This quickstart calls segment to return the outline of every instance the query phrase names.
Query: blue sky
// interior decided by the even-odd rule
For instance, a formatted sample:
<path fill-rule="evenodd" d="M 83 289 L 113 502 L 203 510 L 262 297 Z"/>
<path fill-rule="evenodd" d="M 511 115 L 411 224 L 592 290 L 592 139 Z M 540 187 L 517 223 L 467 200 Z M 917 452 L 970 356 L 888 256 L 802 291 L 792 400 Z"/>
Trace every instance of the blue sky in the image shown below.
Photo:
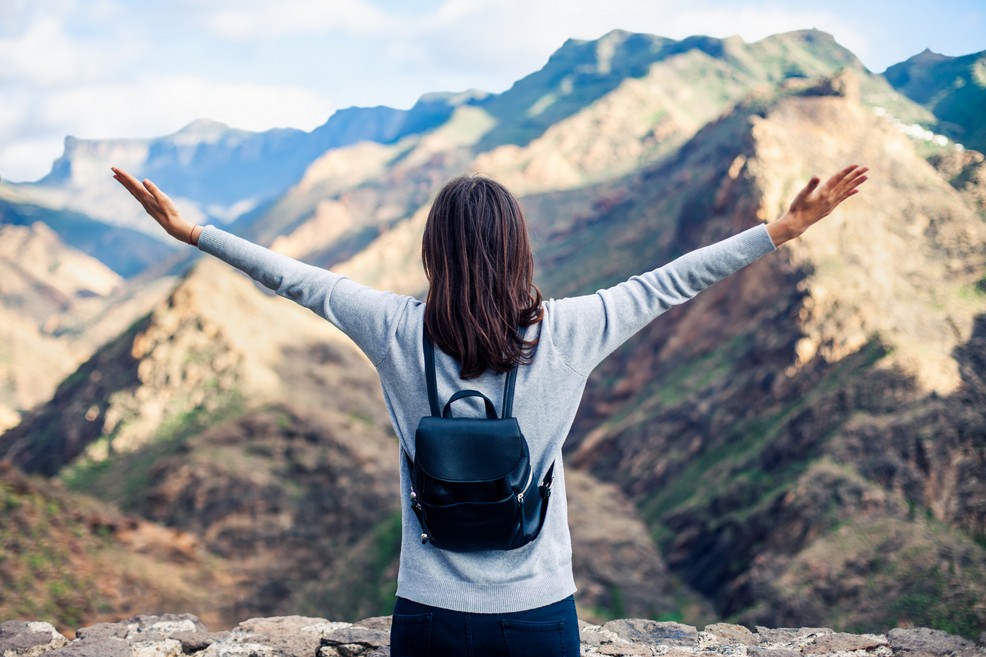
<path fill-rule="evenodd" d="M 207 117 L 253 131 L 284 125 L 308 130 L 324 122 L 335 109 L 355 105 L 410 106 L 423 92 L 477 88 L 498 92 L 539 67 L 568 38 L 594 39 L 616 28 L 678 38 L 700 33 L 720 37 L 738 34 L 749 42 L 777 32 L 814 27 L 831 33 L 876 73 L 926 48 L 952 56 L 986 50 L 986 0 L 942 0 L 935 2 L 832 0 L 823 3 L 723 0 L 143 0 L 0 0 L 0 177 L 13 181 L 33 180 L 47 173 L 67 134 L 83 138 L 148 137 L 172 133 L 196 118 Z"/>

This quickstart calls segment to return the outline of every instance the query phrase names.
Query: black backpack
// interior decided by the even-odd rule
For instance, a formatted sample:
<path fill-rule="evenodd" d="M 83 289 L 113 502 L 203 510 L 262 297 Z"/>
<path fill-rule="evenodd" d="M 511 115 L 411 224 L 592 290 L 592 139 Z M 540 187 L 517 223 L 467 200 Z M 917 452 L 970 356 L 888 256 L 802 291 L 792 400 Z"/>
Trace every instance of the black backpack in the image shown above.
<path fill-rule="evenodd" d="M 420 419 L 415 438 L 416 460 L 405 454 L 411 475 L 411 506 L 422 527 L 421 540 L 442 549 L 463 552 L 516 549 L 534 540 L 543 526 L 549 501 L 554 461 L 537 489 L 532 489 L 534 478 L 528 445 L 515 418 L 511 417 L 517 368 L 511 369 L 506 378 L 502 414 L 498 419 L 492 401 L 477 390 L 461 390 L 452 395 L 442 410 L 438 403 L 433 344 L 425 331 L 424 340 L 425 367 L 431 414 Z M 467 397 L 480 397 L 485 401 L 486 418 L 454 418 L 451 413 L 451 403 Z"/>

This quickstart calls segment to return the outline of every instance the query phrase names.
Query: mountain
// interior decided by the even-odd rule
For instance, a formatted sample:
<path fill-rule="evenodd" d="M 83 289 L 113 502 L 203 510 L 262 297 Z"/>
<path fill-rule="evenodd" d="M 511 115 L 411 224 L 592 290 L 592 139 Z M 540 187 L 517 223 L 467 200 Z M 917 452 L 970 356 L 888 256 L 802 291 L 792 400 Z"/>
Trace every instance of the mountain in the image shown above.
<path fill-rule="evenodd" d="M 4 184 L 0 189 L 0 225 L 31 226 L 40 222 L 55 232 L 61 242 L 98 260 L 121 276 L 129 277 L 140 273 L 151 263 L 159 261 L 171 255 L 174 247 L 140 232 L 125 227 L 108 225 L 89 216 L 69 210 L 57 209 L 25 201 L 25 196 L 20 189 L 12 194 L 8 189 L 12 185 Z"/>
<path fill-rule="evenodd" d="M 483 107 L 501 123 L 478 144 L 482 151 L 503 144 L 524 145 L 542 134 L 547 128 L 572 115 L 615 90 L 623 80 L 646 77 L 656 63 L 696 57 L 705 60 L 705 66 L 700 68 L 684 64 L 684 68 L 698 68 L 698 74 L 714 78 L 719 62 L 726 73 L 708 87 L 698 85 L 691 87 L 709 95 L 726 88 L 725 97 L 717 100 L 728 102 L 730 85 L 748 88 L 755 82 L 777 82 L 785 78 L 811 76 L 828 73 L 845 66 L 862 68 L 857 59 L 825 33 L 813 30 L 794 32 L 773 36 L 753 44 L 746 44 L 736 36 L 723 40 L 705 36 L 693 36 L 680 41 L 649 35 L 615 30 L 595 41 L 569 40 L 551 56 L 543 69 L 520 80 L 504 93 L 489 100 Z M 673 85 L 697 81 L 688 79 L 696 74 L 686 69 Z"/>
<path fill-rule="evenodd" d="M 0 191 L 16 194 L 20 200 L 50 209 L 78 212 L 113 225 L 124 225 L 158 236 L 156 228 L 151 228 L 107 172 L 110 165 L 122 166 L 139 177 L 149 177 L 169 192 L 190 219 L 200 223 L 211 221 L 227 222 L 280 193 L 299 178 L 309 164 L 325 151 L 361 141 L 388 143 L 432 128 L 447 119 L 457 105 L 483 97 L 481 92 L 461 94 L 428 94 L 407 111 L 383 107 L 343 109 L 333 114 L 326 123 L 310 132 L 292 129 L 274 129 L 262 132 L 251 132 L 206 119 L 196 120 L 173 134 L 154 139 L 82 139 L 66 136 L 64 153 L 54 162 L 50 173 L 35 183 L 7 184 Z"/>
<path fill-rule="evenodd" d="M 22 414 L 37 404 L 48 400 L 58 384 L 107 340 L 113 337 L 160 300 L 163 285 L 167 285 L 167 277 L 130 284 L 100 261 L 64 244 L 57 233 L 40 220 L 30 225 L 0 224 L 0 353 L 0 379 L 6 383 L 0 388 L 0 426 L 4 430 L 18 424 Z"/>
<path fill-rule="evenodd" d="M 117 227 L 124 226 L 160 238 L 160 233 L 106 173 L 112 163 L 153 179 L 174 198 L 190 221 L 227 223 L 242 217 L 235 230 L 268 245 L 278 236 L 304 242 L 311 233 L 327 234 L 324 223 L 351 222 L 330 242 L 310 251 L 313 260 L 326 265 L 348 258 L 426 203 L 432 185 L 465 167 L 476 154 L 485 154 L 474 165 L 507 172 L 509 167 L 521 168 L 523 177 L 544 187 L 573 187 L 603 176 L 620 175 L 672 151 L 706 122 L 757 87 L 776 85 L 788 79 L 830 74 L 842 67 L 865 70 L 856 58 L 825 33 L 812 30 L 773 36 L 749 45 L 735 38 L 693 37 L 680 41 L 616 30 L 593 42 L 569 40 L 538 70 L 500 95 L 474 91 L 425 95 L 408 111 L 382 107 L 341 109 L 312 132 L 284 129 L 253 133 L 202 118 L 171 135 L 153 139 L 84 140 L 68 136 L 63 154 L 38 183 L 0 186 L 0 202 L 23 204 L 53 226 L 58 216 L 85 217 Z M 883 107 L 905 123 L 932 124 L 933 116 L 894 92 L 881 77 L 865 75 L 862 91 L 869 104 Z M 390 180 L 355 180 L 343 190 L 357 192 L 355 199 L 339 198 L 339 184 L 323 184 L 331 164 L 321 160 L 366 162 L 365 166 L 394 169 Z M 566 144 L 564 123 L 579 116 L 576 122 L 601 121 L 605 133 L 616 136 L 596 145 Z M 130 275 L 157 261 L 160 255 L 129 247 L 96 254 L 109 264 L 119 253 L 130 259 L 126 266 L 111 266 Z M 631 117 L 617 109 L 641 96 L 650 108 Z M 91 253 L 77 233 L 59 230 L 67 244 Z M 369 196 L 352 188 L 383 185 Z M 642 139 L 626 140 L 619 130 L 630 130 Z M 535 140 L 541 140 L 537 149 L 517 153 Z M 122 241 L 124 233 L 114 228 L 113 239 Z M 403 182 L 403 174 L 421 181 Z M 425 164 L 433 180 L 420 171 Z"/>
<path fill-rule="evenodd" d="M 759 624 L 768 618 L 849 627 L 884 627 L 900 622 L 935 623 L 971 634 L 983 621 L 976 610 L 986 582 L 986 553 L 981 546 L 982 446 L 982 333 L 986 296 L 982 293 L 986 226 L 893 125 L 864 108 L 852 93 L 819 95 L 817 87 L 769 102 L 743 105 L 698 133 L 674 158 L 627 183 L 623 197 L 580 229 L 580 239 L 542 250 L 542 263 L 557 270 L 572 261 L 594 274 L 593 280 L 559 274 L 559 293 L 581 293 L 618 279 L 617 269 L 638 270 L 646 261 L 659 262 L 744 227 L 755 217 L 773 219 L 811 171 L 833 170 L 843 161 L 863 161 L 876 172 L 871 187 L 795 244 L 754 265 L 648 327 L 601 366 L 590 382 L 583 414 L 573 429 L 569 462 L 617 484 L 634 499 L 662 546 L 672 571 L 713 600 L 719 613 Z M 844 582 L 845 572 L 860 572 L 860 579 Z"/>
<path fill-rule="evenodd" d="M 616 31 L 595 42 L 567 42 L 544 67 L 502 94 L 440 95 L 414 131 L 381 108 L 367 124 L 380 139 L 339 145 L 318 154 L 289 186 L 232 224 L 231 230 L 378 287 L 420 295 L 427 288 L 420 266 L 420 239 L 429 200 L 448 176 L 478 168 L 519 192 L 536 247 L 537 283 L 548 298 L 589 293 L 763 221 L 774 220 L 808 178 L 859 160 L 872 168 L 872 179 L 860 194 L 803 237 L 658 319 L 603 363 L 591 378 L 566 453 L 580 614 L 598 620 L 621 615 L 833 627 L 871 632 L 918 623 L 974 637 L 986 620 L 983 421 L 986 306 L 982 154 L 925 139 L 936 118 L 865 69 L 827 34 L 804 30 L 751 43 L 698 37 L 677 41 Z M 305 311 L 264 295 L 227 268 L 204 258 L 100 344 L 51 397 L 0 438 L 0 456 L 149 522 L 192 536 L 245 587 L 221 590 L 234 615 L 316 613 L 350 618 L 384 612 L 392 600 L 399 531 L 394 479 L 395 453 L 372 368 L 338 333 Z M 58 318 L 57 326 L 89 336 L 90 316 Z"/>
<path fill-rule="evenodd" d="M 0 430 L 12 427 L 20 421 L 20 413 L 50 398 L 55 386 L 88 355 L 87 345 L 59 337 L 59 317 L 88 305 L 97 305 L 122 289 L 123 279 L 97 260 L 62 244 L 55 233 L 42 222 L 30 226 L 0 225 L 0 337 L 0 377 L 5 383 L 0 389 Z"/>
<path fill-rule="evenodd" d="M 390 472 L 396 454 L 386 421 L 373 411 L 382 401 L 372 370 L 343 336 L 307 311 L 257 292 L 249 280 L 208 259 L 195 266 L 151 312 L 104 346 L 62 383 L 48 404 L 31 411 L 19 426 L 0 438 L 0 451 L 22 469 L 61 478 L 75 491 L 95 495 L 145 519 L 197 538 L 207 555 L 228 566 L 234 582 L 251 581 L 251 587 L 222 585 L 225 615 L 279 609 L 294 593 L 292 584 L 318 580 L 354 542 L 390 516 L 396 504 L 396 482 Z M 204 604 L 195 610 L 218 610 L 216 604 Z M 258 317 L 279 318 L 256 323 Z"/>
<path fill-rule="evenodd" d="M 422 223 L 428 202 L 443 181 L 463 171 L 481 171 L 496 176 L 518 194 L 573 189 L 623 176 L 672 154 L 703 126 L 747 95 L 814 76 L 832 74 L 844 67 L 860 72 L 860 95 L 867 105 L 889 108 L 900 121 L 932 121 L 927 111 L 894 92 L 881 77 L 869 75 L 855 57 L 823 32 L 805 31 L 772 36 L 755 43 L 699 37 L 678 41 L 616 30 L 593 42 L 569 41 L 552 56 L 542 69 L 524 78 L 503 93 L 458 106 L 445 123 L 424 134 L 410 136 L 388 145 L 364 143 L 328 151 L 311 165 L 299 183 L 274 202 L 231 227 L 251 239 L 321 266 L 335 266 L 354 257 L 368 264 L 358 271 L 375 284 L 380 271 L 375 257 L 359 256 L 374 239 L 389 244 L 388 255 L 410 262 L 406 276 L 415 282 L 399 289 L 415 293 L 423 289 L 413 243 L 415 232 L 406 222 Z M 402 234 L 410 239 L 410 253 L 403 253 Z M 385 285 L 404 285 L 392 275 Z"/>
<path fill-rule="evenodd" d="M 939 121 L 940 131 L 968 148 L 986 153 L 986 130 L 982 118 L 986 100 L 986 51 L 955 57 L 946 56 L 926 50 L 885 70 L 884 76 L 895 89 L 930 110 Z"/>

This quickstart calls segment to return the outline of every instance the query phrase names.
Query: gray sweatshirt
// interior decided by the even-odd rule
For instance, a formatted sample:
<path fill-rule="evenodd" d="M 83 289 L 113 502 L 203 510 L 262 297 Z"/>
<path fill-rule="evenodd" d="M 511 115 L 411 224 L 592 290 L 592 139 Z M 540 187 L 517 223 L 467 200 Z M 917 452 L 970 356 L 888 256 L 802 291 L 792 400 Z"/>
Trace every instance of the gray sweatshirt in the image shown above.
<path fill-rule="evenodd" d="M 574 592 L 562 448 L 577 411 L 588 375 L 602 359 L 660 314 L 775 249 L 763 224 L 710 246 L 693 251 L 664 266 L 590 295 L 545 301 L 542 325 L 529 328 L 528 338 L 540 334 L 532 364 L 519 367 L 513 411 L 529 444 L 535 476 L 540 481 L 552 461 L 556 462 L 552 495 L 544 527 L 536 540 L 516 550 L 469 553 L 448 552 L 420 542 L 420 525 L 409 506 L 410 478 L 406 463 L 395 448 L 395 463 L 400 470 L 403 529 L 397 595 L 421 603 L 453 610 L 480 613 L 504 613 L 536 608 L 561 600 Z M 415 457 L 414 434 L 420 417 L 431 414 L 425 384 L 422 344 L 424 304 L 412 297 L 371 289 L 341 275 L 296 261 L 212 227 L 203 229 L 198 247 L 239 269 L 277 293 L 306 307 L 344 331 L 370 359 L 379 374 L 386 406 L 401 447 Z M 460 380 L 458 363 L 436 348 L 438 395 L 440 401 L 465 388 L 479 390 L 501 407 L 504 375 L 488 372 L 476 379 Z M 470 409 L 467 399 L 457 403 L 456 415 L 483 414 L 479 403 Z"/>

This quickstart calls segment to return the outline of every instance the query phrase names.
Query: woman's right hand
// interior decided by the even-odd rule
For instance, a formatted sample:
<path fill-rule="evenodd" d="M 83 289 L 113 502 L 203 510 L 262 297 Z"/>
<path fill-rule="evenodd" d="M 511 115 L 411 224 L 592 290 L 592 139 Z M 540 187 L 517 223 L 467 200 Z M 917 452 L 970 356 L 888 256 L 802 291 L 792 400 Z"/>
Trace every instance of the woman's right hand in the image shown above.
<path fill-rule="evenodd" d="M 142 183 L 125 171 L 115 167 L 111 167 L 114 179 L 121 183 L 144 208 L 147 213 L 170 235 L 176 239 L 189 244 L 196 245 L 202 228 L 185 220 L 171 199 L 147 178 Z"/>

